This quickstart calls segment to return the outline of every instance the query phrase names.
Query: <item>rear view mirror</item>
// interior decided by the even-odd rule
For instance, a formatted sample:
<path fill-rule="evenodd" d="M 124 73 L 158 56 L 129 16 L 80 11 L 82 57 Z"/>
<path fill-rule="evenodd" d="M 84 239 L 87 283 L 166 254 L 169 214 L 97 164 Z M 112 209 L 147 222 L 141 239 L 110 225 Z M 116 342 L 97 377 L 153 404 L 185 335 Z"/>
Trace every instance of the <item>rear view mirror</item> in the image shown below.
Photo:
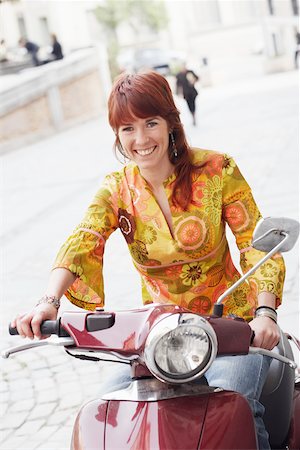
<path fill-rule="evenodd" d="M 276 218 L 268 217 L 259 221 L 253 233 L 252 246 L 256 249 L 267 253 L 279 245 L 280 252 L 285 252 L 291 250 L 298 238 L 299 234 L 299 222 L 296 220 L 288 218 Z"/>

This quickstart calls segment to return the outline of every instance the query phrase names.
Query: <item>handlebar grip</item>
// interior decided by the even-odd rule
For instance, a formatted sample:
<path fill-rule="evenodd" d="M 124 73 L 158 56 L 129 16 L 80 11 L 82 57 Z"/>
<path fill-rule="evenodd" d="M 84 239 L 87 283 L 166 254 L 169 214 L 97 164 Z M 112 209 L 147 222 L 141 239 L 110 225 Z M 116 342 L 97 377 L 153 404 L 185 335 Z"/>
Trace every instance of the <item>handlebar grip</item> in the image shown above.
<path fill-rule="evenodd" d="M 9 334 L 12 335 L 19 335 L 19 334 L 16 327 L 12 327 L 9 323 Z"/>
<path fill-rule="evenodd" d="M 41 332 L 42 336 L 55 334 L 60 337 L 69 337 L 70 335 L 62 328 L 60 323 L 60 319 L 56 320 L 47 320 L 41 323 Z M 9 334 L 12 335 L 17 335 L 19 334 L 16 328 L 9 325 Z"/>

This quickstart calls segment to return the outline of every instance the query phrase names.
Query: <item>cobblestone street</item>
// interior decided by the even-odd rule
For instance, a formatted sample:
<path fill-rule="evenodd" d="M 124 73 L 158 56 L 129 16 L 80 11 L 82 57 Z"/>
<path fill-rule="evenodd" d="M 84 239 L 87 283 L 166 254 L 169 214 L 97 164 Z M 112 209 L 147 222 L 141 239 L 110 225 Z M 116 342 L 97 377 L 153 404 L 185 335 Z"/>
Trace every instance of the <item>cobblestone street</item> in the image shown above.
<path fill-rule="evenodd" d="M 7 335 L 7 326 L 13 316 L 32 307 L 41 296 L 46 286 L 49 270 L 60 245 L 79 221 L 105 174 L 120 167 L 112 152 L 113 135 L 104 116 L 99 119 L 68 130 L 0 157 L 3 173 L 3 212 L 1 241 L 3 266 L 1 285 L 1 349 L 16 345 L 24 340 Z M 282 216 L 299 219 L 299 180 L 298 73 L 295 71 L 258 78 L 230 85 L 202 89 L 197 99 L 198 126 L 193 128 L 185 102 L 181 99 L 177 99 L 189 141 L 194 146 L 213 149 L 232 155 L 252 188 L 254 196 L 264 216 Z M 65 450 L 69 448 L 73 424 L 80 405 L 97 396 L 99 385 L 111 368 L 104 364 L 77 360 L 67 355 L 63 349 L 51 347 L 17 354 L 7 360 L 1 359 L 1 433 L 0 446 L 2 450 Z M 123 237 L 117 231 L 108 241 L 105 258 L 106 309 L 119 309 L 140 306 L 140 282 L 131 262 Z M 299 336 L 299 246 L 285 256 L 287 272 L 283 305 L 279 309 L 281 327 Z M 65 298 L 62 303 L 62 310 L 73 308 Z"/>

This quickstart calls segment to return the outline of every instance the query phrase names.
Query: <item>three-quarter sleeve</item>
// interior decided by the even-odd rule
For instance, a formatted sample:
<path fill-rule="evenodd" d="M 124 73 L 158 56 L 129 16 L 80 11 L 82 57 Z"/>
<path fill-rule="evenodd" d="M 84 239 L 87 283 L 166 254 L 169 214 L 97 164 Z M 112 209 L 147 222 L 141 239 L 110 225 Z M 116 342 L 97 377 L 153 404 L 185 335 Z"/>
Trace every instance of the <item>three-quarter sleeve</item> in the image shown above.
<path fill-rule="evenodd" d="M 65 294 L 70 301 L 81 308 L 92 310 L 99 306 L 104 306 L 103 258 L 105 243 L 109 236 L 118 226 L 117 216 L 112 201 L 113 193 L 111 185 L 106 178 L 103 185 L 96 194 L 91 204 L 88 208 L 81 223 L 75 229 L 62 246 L 59 251 L 54 264 L 53 269 L 58 268 L 66 268 L 77 276 L 75 281 Z"/>
<path fill-rule="evenodd" d="M 231 229 L 235 237 L 237 245 L 240 251 L 240 264 L 244 274 L 255 265 L 266 253 L 257 250 L 252 247 L 252 236 L 257 223 L 261 219 L 261 215 L 252 195 L 251 190 L 232 158 L 225 155 L 222 169 L 223 183 L 222 191 L 223 199 L 223 217 Z M 285 267 L 283 259 L 281 255 L 277 253 L 256 270 L 248 279 L 249 285 L 255 297 L 262 292 L 266 292 L 273 293 L 276 297 L 276 308 L 281 304 L 284 279 L 285 275 Z"/>

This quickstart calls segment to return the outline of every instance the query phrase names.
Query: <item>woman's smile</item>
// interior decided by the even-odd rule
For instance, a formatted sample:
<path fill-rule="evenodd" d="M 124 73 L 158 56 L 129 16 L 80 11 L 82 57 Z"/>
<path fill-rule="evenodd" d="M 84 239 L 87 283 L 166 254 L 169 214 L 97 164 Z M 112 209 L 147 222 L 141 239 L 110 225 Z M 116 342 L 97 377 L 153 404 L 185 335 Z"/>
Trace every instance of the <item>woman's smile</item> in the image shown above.
<path fill-rule="evenodd" d="M 154 146 L 149 148 L 143 149 L 137 149 L 133 150 L 139 155 L 142 156 L 147 156 L 153 153 L 156 148 L 156 146 Z"/>

